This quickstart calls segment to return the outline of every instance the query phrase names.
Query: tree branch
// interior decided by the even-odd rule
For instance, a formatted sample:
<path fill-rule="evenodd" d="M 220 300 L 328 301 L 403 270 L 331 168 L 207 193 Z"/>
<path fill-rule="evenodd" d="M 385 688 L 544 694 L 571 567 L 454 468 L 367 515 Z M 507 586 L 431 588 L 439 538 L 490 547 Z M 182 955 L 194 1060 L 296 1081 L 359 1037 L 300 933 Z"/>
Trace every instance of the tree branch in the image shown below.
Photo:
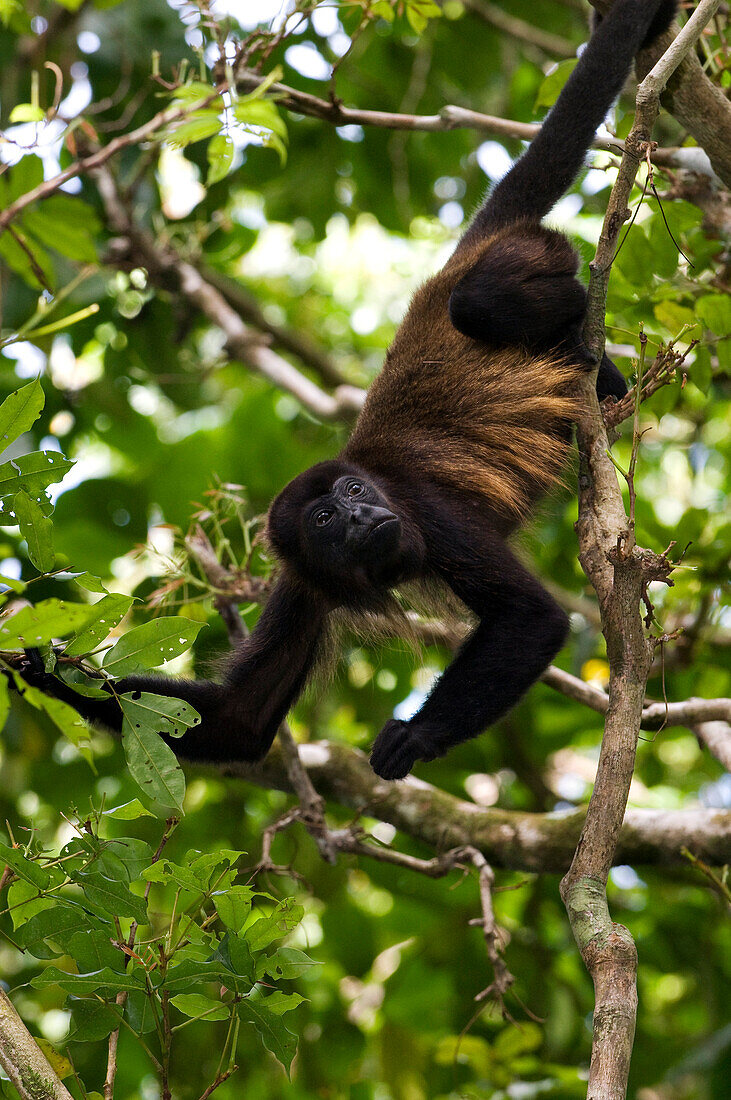
<path fill-rule="evenodd" d="M 291 112 L 317 118 L 339 127 L 350 124 L 397 130 L 431 132 L 440 132 L 465 128 L 509 138 L 531 141 L 540 130 L 540 124 L 514 121 L 474 111 L 454 105 L 445 105 L 437 115 L 406 114 L 345 107 L 339 100 L 325 100 L 281 83 L 272 83 L 270 89 L 280 105 Z M 696 171 L 702 170 L 703 159 L 698 149 L 653 149 L 652 158 L 657 165 L 680 168 L 695 166 Z M 266 80 L 261 74 L 244 69 L 236 73 L 237 90 L 246 93 L 254 90 Z M 592 147 L 618 153 L 624 152 L 625 144 L 621 139 L 610 137 L 596 137 Z"/>
<path fill-rule="evenodd" d="M 232 279 L 210 268 L 197 265 L 203 279 L 216 288 L 224 297 L 230 306 L 245 320 L 261 331 L 269 334 L 274 344 L 295 355 L 303 364 L 316 372 L 328 386 L 337 386 L 346 383 L 346 378 L 326 352 L 311 340 L 307 335 L 268 320 L 255 298 L 243 287 Z"/>
<path fill-rule="evenodd" d="M 21 1100 L 72 1100 L 71 1096 L 45 1057 L 21 1019 L 8 995 L 0 988 L 0 1064 L 17 1090 Z"/>
<path fill-rule="evenodd" d="M 720 6 L 720 0 L 701 0 L 696 10 L 674 40 L 672 28 L 647 50 L 638 55 L 637 76 L 644 84 L 650 70 L 661 57 L 666 74 L 659 69 L 646 89 L 646 95 L 661 95 L 662 106 L 687 129 L 707 155 L 714 171 L 731 188 L 731 106 L 722 88 L 714 84 L 705 73 L 693 47 L 707 24 Z"/>
<path fill-rule="evenodd" d="M 478 848 L 493 867 L 532 872 L 564 872 L 569 865 L 586 814 L 583 807 L 565 814 L 520 812 L 478 806 L 413 777 L 392 784 L 374 775 L 365 753 L 334 742 L 320 741 L 298 745 L 300 760 L 319 795 L 365 815 L 391 824 L 402 832 L 438 851 L 466 846 Z M 705 809 L 669 810 L 628 809 L 613 857 L 614 863 L 684 865 L 683 845 L 714 866 L 731 861 L 731 810 Z M 265 760 L 258 765 L 232 764 L 219 770 L 225 773 L 265 787 L 293 791 L 281 751 L 276 745 Z"/>
<path fill-rule="evenodd" d="M 576 50 L 572 43 L 558 35 L 554 34 L 510 14 L 500 7 L 485 0 L 465 0 L 465 6 L 487 23 L 509 36 L 530 46 L 534 46 L 553 57 L 572 58 L 576 56 Z"/>
<path fill-rule="evenodd" d="M 611 920 L 606 897 L 607 876 L 615 856 L 627 802 L 655 641 L 644 633 L 639 605 L 650 581 L 665 580 L 673 567 L 665 557 L 637 547 L 633 520 L 626 517 L 614 466 L 609 457 L 609 446 L 592 375 L 582 381 L 579 390 L 583 412 L 577 429 L 581 457 L 578 532 L 581 564 L 598 594 L 610 670 L 608 707 L 596 778 L 585 821 L 571 865 L 560 886 L 576 943 L 595 986 L 595 1004 L 588 1095 L 592 1100 L 624 1100 L 635 1031 L 637 952 L 629 930 Z M 604 317 L 608 280 L 619 231 L 628 214 L 628 198 L 658 110 L 658 93 L 683 56 L 676 49 L 669 61 L 660 61 L 651 80 L 638 88 L 636 117 L 610 198 L 591 276 L 584 338 L 599 362 L 604 344 Z M 717 6 L 717 0 L 702 0 L 682 47 L 688 51 Z M 640 442 L 635 430 L 633 456 Z"/>
<path fill-rule="evenodd" d="M 352 419 L 365 401 L 365 391 L 355 386 L 341 385 L 330 395 L 262 342 L 262 338 L 247 326 L 219 290 L 206 280 L 195 266 L 182 258 L 172 245 L 156 240 L 150 233 L 136 226 L 120 195 L 114 177 L 107 167 L 103 166 L 93 171 L 110 226 L 121 237 L 115 243 L 115 248 L 147 270 L 152 281 L 165 289 L 174 288 L 223 333 L 228 354 L 251 367 L 275 385 L 296 397 L 304 407 L 323 420 Z"/>

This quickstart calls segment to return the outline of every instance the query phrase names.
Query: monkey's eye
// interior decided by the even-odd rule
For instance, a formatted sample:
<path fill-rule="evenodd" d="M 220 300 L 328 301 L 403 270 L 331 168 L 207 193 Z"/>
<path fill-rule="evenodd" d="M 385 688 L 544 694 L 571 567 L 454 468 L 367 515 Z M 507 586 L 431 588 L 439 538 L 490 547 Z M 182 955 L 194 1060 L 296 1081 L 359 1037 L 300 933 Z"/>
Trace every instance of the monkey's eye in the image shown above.
<path fill-rule="evenodd" d="M 317 527 L 324 527 L 329 523 L 334 513 L 330 510 L 321 510 L 315 514 L 315 523 Z"/>
<path fill-rule="evenodd" d="M 363 485 L 357 482 L 353 482 L 348 485 L 347 489 L 347 493 L 350 498 L 358 497 L 363 494 L 365 490 Z"/>

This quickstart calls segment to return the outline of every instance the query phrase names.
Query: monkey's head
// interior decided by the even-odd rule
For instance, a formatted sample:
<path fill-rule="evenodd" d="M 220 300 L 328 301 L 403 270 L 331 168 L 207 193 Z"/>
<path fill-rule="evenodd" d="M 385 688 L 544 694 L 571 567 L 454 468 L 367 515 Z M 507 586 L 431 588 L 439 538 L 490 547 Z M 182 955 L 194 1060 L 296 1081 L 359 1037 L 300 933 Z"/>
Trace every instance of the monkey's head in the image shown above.
<path fill-rule="evenodd" d="M 298 475 L 274 500 L 268 515 L 268 536 L 275 553 L 300 576 L 341 602 L 359 602 L 370 593 L 396 583 L 411 571 L 414 553 L 406 526 L 381 486 L 355 464 L 327 460 Z"/>

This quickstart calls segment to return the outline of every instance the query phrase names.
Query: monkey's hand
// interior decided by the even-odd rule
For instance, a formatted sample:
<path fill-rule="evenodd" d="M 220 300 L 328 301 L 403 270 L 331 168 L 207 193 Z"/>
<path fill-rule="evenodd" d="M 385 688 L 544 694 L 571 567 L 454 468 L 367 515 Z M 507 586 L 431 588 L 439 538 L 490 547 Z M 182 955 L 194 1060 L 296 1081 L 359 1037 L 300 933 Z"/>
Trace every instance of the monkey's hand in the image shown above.
<path fill-rule="evenodd" d="M 40 690 L 49 695 L 55 695 L 54 687 L 58 684 L 57 678 L 46 671 L 40 651 L 36 648 L 30 648 L 21 653 L 8 655 L 6 661 L 23 679 L 27 684 Z M 3 672 L 11 689 L 22 694 L 22 689 L 19 689 L 15 679 L 9 670 L 4 668 Z"/>
<path fill-rule="evenodd" d="M 439 753 L 435 751 L 430 739 L 417 729 L 412 723 L 391 719 L 383 728 L 374 743 L 370 759 L 371 766 L 377 775 L 384 779 L 391 780 L 405 778 L 418 760 L 432 761 Z"/>

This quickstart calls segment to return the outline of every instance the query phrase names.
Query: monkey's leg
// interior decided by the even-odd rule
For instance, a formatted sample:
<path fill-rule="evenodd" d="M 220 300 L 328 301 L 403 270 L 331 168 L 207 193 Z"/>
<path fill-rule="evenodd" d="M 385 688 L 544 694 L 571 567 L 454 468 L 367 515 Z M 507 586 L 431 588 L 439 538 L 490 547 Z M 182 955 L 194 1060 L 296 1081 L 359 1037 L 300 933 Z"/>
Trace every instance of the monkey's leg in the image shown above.
<path fill-rule="evenodd" d="M 595 364 L 584 345 L 581 332 L 586 306 L 586 289 L 575 276 L 579 264 L 575 251 L 562 235 L 539 226 L 524 226 L 500 237 L 456 284 L 449 301 L 450 318 L 455 327 L 465 335 L 496 347 L 521 345 L 535 352 L 561 351 L 590 368 Z M 600 364 L 597 381 L 597 393 L 600 400 L 609 395 L 619 398 L 627 392 L 626 382 L 617 367 L 605 354 Z"/>
<path fill-rule="evenodd" d="M 540 352 L 555 349 L 569 339 L 574 341 L 586 307 L 586 289 L 576 278 L 578 257 L 566 238 L 554 231 L 536 225 L 519 227 L 499 237 L 456 284 L 450 297 L 449 310 L 452 323 L 464 335 L 496 347 L 521 346 Z"/>

